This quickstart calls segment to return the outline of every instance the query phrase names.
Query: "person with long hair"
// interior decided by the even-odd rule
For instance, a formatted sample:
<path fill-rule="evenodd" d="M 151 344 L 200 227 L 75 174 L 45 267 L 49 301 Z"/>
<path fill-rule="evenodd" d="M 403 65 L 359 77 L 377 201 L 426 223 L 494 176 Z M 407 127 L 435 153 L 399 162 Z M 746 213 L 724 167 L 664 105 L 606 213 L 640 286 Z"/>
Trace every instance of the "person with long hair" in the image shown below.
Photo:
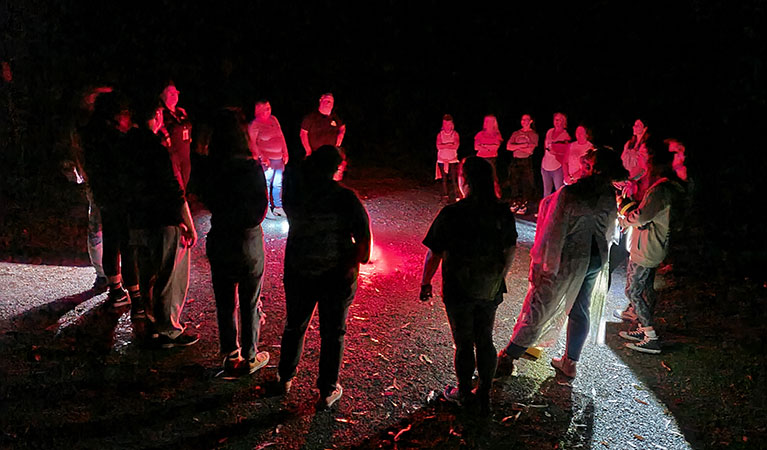
<path fill-rule="evenodd" d="M 663 142 L 651 137 L 640 146 L 640 157 L 646 161 L 650 186 L 636 209 L 630 210 L 618 216 L 621 227 L 632 229 L 627 272 L 626 293 L 638 321 L 637 327 L 633 330 L 619 332 L 620 336 L 630 341 L 626 346 L 633 350 L 645 353 L 657 354 L 662 352 L 653 314 L 657 296 L 653 286 L 657 269 L 667 256 L 669 248 L 669 242 L 679 219 L 686 190 L 684 184 L 677 176 L 673 169 L 674 154 L 668 151 Z"/>
<path fill-rule="evenodd" d="M 528 203 L 533 200 L 534 192 L 534 181 L 532 160 L 531 156 L 538 145 L 539 137 L 533 127 L 533 118 L 528 114 L 523 114 L 520 121 L 522 128 L 514 132 L 507 143 L 507 150 L 513 152 L 513 157 L 509 166 L 509 181 L 511 188 L 511 211 L 521 215 L 528 213 Z"/>
<path fill-rule="evenodd" d="M 539 209 L 538 228 L 531 253 L 528 291 L 508 345 L 498 355 L 498 376 L 507 376 L 513 372 L 514 361 L 522 356 L 528 348 L 534 345 L 548 345 L 553 344 L 566 315 L 568 319 L 566 348 L 564 357 L 552 360 L 551 365 L 567 378 L 576 377 L 576 364 L 589 334 L 597 335 L 607 291 L 608 244 L 617 214 L 616 193 L 613 183 L 625 179 L 627 175 L 617 154 L 611 150 L 601 148 L 587 153 L 581 160 L 583 177 L 574 184 L 566 186 L 543 199 Z"/>
<path fill-rule="evenodd" d="M 265 317 L 261 307 L 261 292 L 265 263 L 263 231 L 261 225 L 267 210 L 266 183 L 262 167 L 249 148 L 244 119 L 239 109 L 223 108 L 214 117 L 209 147 L 209 170 L 203 198 L 211 213 L 211 228 L 207 236 L 206 249 L 211 268 L 213 288 L 215 297 L 221 353 L 224 357 L 223 368 L 226 374 L 232 376 L 251 374 L 269 363 L 269 353 L 258 349 L 261 324 Z"/>
<path fill-rule="evenodd" d="M 496 166 L 499 147 L 504 140 L 499 130 L 497 118 L 492 114 L 484 117 L 483 122 L 483 128 L 475 135 L 474 142 L 474 148 L 476 152 L 476 156 L 486 159 L 492 166 L 494 175 L 497 178 Z"/>
<path fill-rule="evenodd" d="M 496 367 L 496 350 L 493 343 L 493 328 L 496 311 L 506 291 L 505 277 L 510 268 L 516 246 L 517 234 L 514 216 L 506 204 L 499 200 L 491 164 L 479 157 L 469 157 L 464 160 L 459 178 L 459 185 L 466 198 L 456 203 L 444 207 L 432 223 L 423 242 L 427 248 L 421 284 L 420 299 L 424 302 L 432 297 L 431 281 L 441 262 L 442 268 L 442 296 L 455 346 L 455 368 L 458 386 L 447 386 L 443 394 L 447 400 L 461 405 L 473 399 L 478 399 L 483 412 L 489 412 L 489 395 Z M 472 378 L 476 366 L 479 376 L 479 384 L 474 390 Z"/>
<path fill-rule="evenodd" d="M 564 179 L 562 164 L 564 159 L 567 147 L 572 139 L 567 131 L 567 117 L 564 113 L 558 112 L 553 115 L 553 127 L 548 130 L 545 136 L 544 145 L 544 155 L 541 165 L 541 172 L 543 184 L 543 198 L 557 190 L 563 185 Z"/>
<path fill-rule="evenodd" d="M 632 137 L 624 144 L 624 148 L 621 157 L 624 166 L 629 172 L 629 179 L 635 181 L 641 177 L 644 172 L 644 167 L 641 163 L 639 154 L 642 144 L 646 141 L 649 136 L 648 127 L 642 119 L 636 119 L 632 127 Z"/>

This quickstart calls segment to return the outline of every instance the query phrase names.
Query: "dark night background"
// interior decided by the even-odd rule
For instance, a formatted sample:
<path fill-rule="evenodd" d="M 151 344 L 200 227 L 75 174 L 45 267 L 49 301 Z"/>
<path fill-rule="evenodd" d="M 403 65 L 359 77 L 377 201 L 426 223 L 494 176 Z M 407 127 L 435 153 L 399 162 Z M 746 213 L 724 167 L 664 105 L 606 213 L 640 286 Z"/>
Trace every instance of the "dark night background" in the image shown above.
<path fill-rule="evenodd" d="M 541 136 L 550 126 L 553 111 L 567 112 L 571 133 L 580 122 L 594 130 L 594 143 L 622 148 L 637 117 L 643 118 L 655 135 L 679 138 L 687 144 L 689 169 L 696 187 L 688 247 L 696 268 L 764 278 L 765 251 L 764 226 L 758 222 L 764 203 L 760 186 L 766 169 L 762 132 L 765 118 L 765 1 L 598 2 L 566 5 L 508 2 L 503 6 L 474 2 L 458 8 L 443 2 L 358 2 L 351 6 L 322 1 L 300 4 L 269 2 L 216 2 L 198 5 L 187 2 L 158 1 L 152 4 L 68 2 L 25 0 L 0 5 L 1 59 L 10 63 L 14 80 L 2 82 L 2 216 L 9 215 L 9 204 L 41 209 L 67 187 L 59 169 L 64 137 L 80 92 L 87 85 L 117 85 L 137 97 L 157 95 L 164 80 L 172 77 L 181 92 L 180 103 L 199 125 L 213 108 L 224 103 L 238 103 L 251 115 L 254 100 L 267 97 L 283 127 L 291 152 L 301 149 L 298 134 L 301 116 L 316 108 L 320 93 L 334 91 L 337 111 L 349 126 L 344 144 L 354 165 L 381 168 L 381 173 L 428 179 L 433 174 L 434 140 L 444 113 L 452 113 L 462 138 L 462 151 L 468 152 L 485 114 L 495 113 L 504 139 L 518 128 L 521 113 L 532 113 Z"/>

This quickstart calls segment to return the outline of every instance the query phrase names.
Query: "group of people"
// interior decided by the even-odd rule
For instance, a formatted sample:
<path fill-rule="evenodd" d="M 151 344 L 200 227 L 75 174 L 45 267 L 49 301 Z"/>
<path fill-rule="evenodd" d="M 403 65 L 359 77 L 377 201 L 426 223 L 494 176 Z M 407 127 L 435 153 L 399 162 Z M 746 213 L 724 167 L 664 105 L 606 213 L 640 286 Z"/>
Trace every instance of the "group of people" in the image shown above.
<path fill-rule="evenodd" d="M 578 127 L 575 141 L 571 142 L 566 130 L 566 115 L 555 113 L 554 127 L 547 132 L 542 167 L 544 190 L 557 188 L 540 201 L 537 230 L 531 254 L 528 291 L 508 345 L 496 355 L 492 340 L 494 315 L 506 289 L 504 281 L 513 257 L 516 238 L 514 215 L 526 204 L 501 202 L 495 179 L 495 156 L 502 141 L 494 116 L 486 116 L 483 129 L 475 138 L 476 155 L 457 162 L 458 137 L 450 116 L 445 116 L 437 139 L 439 175 L 456 180 L 463 200 L 445 206 L 432 224 L 423 242 L 427 247 L 420 297 L 422 301 L 432 297 L 431 279 L 442 263 L 443 299 L 455 345 L 455 367 L 458 386 L 447 386 L 443 397 L 459 404 L 476 399 L 485 412 L 489 407 L 489 394 L 493 379 L 513 374 L 515 362 L 534 346 L 553 342 L 567 318 L 567 335 L 564 355 L 550 363 L 566 380 L 576 377 L 576 366 L 589 335 L 597 337 L 612 268 L 611 255 L 628 256 L 626 295 L 630 303 L 625 311 L 615 311 L 618 316 L 635 324 L 630 330 L 618 333 L 632 350 L 656 355 L 661 349 L 653 317 L 657 296 L 652 284 L 658 267 L 668 255 L 670 237 L 677 231 L 688 186 L 684 144 L 675 139 L 660 140 L 652 137 L 642 119 L 635 122 L 633 136 L 621 152 L 592 146 L 586 128 Z M 510 168 L 511 182 L 523 186 L 533 179 L 529 159 L 538 142 L 530 115 L 522 115 L 522 129 L 514 133 L 506 147 L 515 154 Z M 476 388 L 472 380 L 475 368 L 479 378 Z"/>
<path fill-rule="evenodd" d="M 684 145 L 674 140 L 657 144 L 643 127 L 620 155 L 610 149 L 592 147 L 586 128 L 578 127 L 575 142 L 569 142 L 564 114 L 557 113 L 547 134 L 543 169 L 555 191 L 540 202 L 538 230 L 531 255 L 528 292 L 508 346 L 496 354 L 492 338 L 495 313 L 506 291 L 505 278 L 513 261 L 517 236 L 514 213 L 526 208 L 532 194 L 532 166 L 529 159 L 539 142 L 529 115 L 522 115 L 521 127 L 506 144 L 514 156 L 509 171 L 521 197 L 512 206 L 500 200 L 495 161 L 502 140 L 495 117 L 486 116 L 483 130 L 474 138 L 477 155 L 458 160 L 459 137 L 448 115 L 437 139 L 439 171 L 457 201 L 442 208 L 423 241 L 427 248 L 420 293 L 422 301 L 432 297 L 431 279 L 442 264 L 443 298 L 456 349 L 455 366 L 459 386 L 446 388 L 444 397 L 459 404 L 477 398 L 484 412 L 489 408 L 492 379 L 512 373 L 514 362 L 531 346 L 550 338 L 568 316 L 567 344 L 564 356 L 551 361 L 558 372 L 571 379 L 590 330 L 599 324 L 610 272 L 609 253 L 626 239 L 629 256 L 627 290 L 631 306 L 620 316 L 634 316 L 638 327 L 622 334 L 632 349 L 652 353 L 661 351 L 652 316 L 656 297 L 652 285 L 657 266 L 664 260 L 679 198 L 684 195 Z M 265 263 L 262 221 L 269 216 L 286 216 L 290 226 L 286 244 L 283 279 L 287 304 L 277 379 L 284 393 L 290 389 L 302 351 L 305 333 L 315 309 L 319 312 L 321 347 L 317 385 L 319 392 L 318 409 L 332 406 L 343 394 L 339 380 L 348 311 L 356 292 L 359 267 L 370 258 L 371 236 L 368 214 L 356 194 L 341 185 L 346 159 L 340 148 L 347 128 L 333 110 L 333 94 L 321 95 L 318 108 L 302 120 L 300 137 L 306 156 L 289 164 L 284 135 L 268 101 L 256 102 L 254 118 L 249 124 L 238 107 L 222 107 L 213 115 L 206 140 L 207 166 L 199 195 L 212 214 L 206 249 L 211 268 L 224 373 L 230 376 L 250 375 L 267 364 L 271 355 L 257 348 L 264 318 L 260 298 Z M 186 196 L 191 129 L 187 113 L 177 105 L 179 90 L 170 82 L 155 100 L 141 105 L 106 89 L 97 96 L 90 119 L 77 131 L 94 208 L 100 209 L 103 239 L 103 268 L 109 289 L 107 302 L 117 309 L 130 305 L 133 322 L 147 325 L 145 336 L 150 345 L 165 348 L 193 345 L 200 338 L 180 321 L 188 287 L 190 250 L 198 238 Z M 471 381 L 476 366 L 479 377 L 478 387 Z"/>
<path fill-rule="evenodd" d="M 333 94 L 323 94 L 318 109 L 303 120 L 300 135 L 307 156 L 285 170 L 288 154 L 283 133 L 268 101 L 256 102 L 254 118 L 248 125 L 239 107 L 222 107 L 211 117 L 205 136 L 206 171 L 198 181 L 200 197 L 212 214 L 206 249 L 211 268 L 224 373 L 235 377 L 252 373 L 269 363 L 269 353 L 258 349 L 260 328 L 264 320 L 260 299 L 264 264 L 264 245 L 261 224 L 267 215 L 286 215 L 291 225 L 287 241 L 284 277 L 287 313 L 279 371 L 280 386 L 287 392 L 295 375 L 308 323 L 317 304 L 321 322 L 322 347 L 318 382 L 320 409 L 332 405 L 343 393 L 338 381 L 348 310 L 355 293 L 358 266 L 369 259 L 371 240 L 368 215 L 356 194 L 340 185 L 346 159 L 340 148 L 346 128 L 333 111 Z M 72 136 L 76 155 L 72 170 L 78 181 L 86 183 L 93 215 L 100 218 L 101 252 L 91 251 L 95 266 L 101 266 L 108 289 L 107 304 L 113 308 L 128 307 L 137 333 L 151 347 L 168 348 L 194 345 L 200 337 L 180 321 L 189 282 L 190 250 L 198 238 L 186 196 L 190 175 L 191 124 L 185 111 L 178 106 L 179 90 L 169 82 L 156 98 L 139 103 L 107 86 L 89 93 L 85 118 Z M 97 272 L 97 285 L 104 283 Z"/>

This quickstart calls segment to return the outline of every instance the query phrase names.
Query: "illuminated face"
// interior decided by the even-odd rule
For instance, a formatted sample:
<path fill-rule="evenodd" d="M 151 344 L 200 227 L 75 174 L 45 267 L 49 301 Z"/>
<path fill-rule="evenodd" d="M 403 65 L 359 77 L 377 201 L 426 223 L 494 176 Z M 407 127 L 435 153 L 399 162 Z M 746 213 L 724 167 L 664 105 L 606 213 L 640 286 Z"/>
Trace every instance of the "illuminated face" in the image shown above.
<path fill-rule="evenodd" d="M 587 133 L 585 127 L 579 125 L 576 129 L 575 134 L 577 141 L 582 144 L 586 142 L 587 140 Z"/>
<path fill-rule="evenodd" d="M 593 152 L 590 152 L 580 158 L 581 178 L 589 176 L 593 174 L 593 169 L 594 165 L 595 157 Z"/>
<path fill-rule="evenodd" d="M 269 102 L 264 102 L 262 103 L 257 103 L 255 106 L 255 117 L 260 120 L 268 119 L 271 115 L 272 109 L 271 111 L 271 106 Z"/>
<path fill-rule="evenodd" d="M 454 130 L 454 123 L 451 121 L 447 120 L 443 120 L 442 127 L 442 129 L 448 132 L 450 132 Z"/>
<path fill-rule="evenodd" d="M 174 110 L 178 102 L 179 96 L 179 92 L 174 85 L 169 85 L 162 91 L 161 95 L 161 99 L 163 102 L 169 109 Z"/>
<path fill-rule="evenodd" d="M 637 119 L 634 124 L 633 127 L 633 134 L 636 136 L 642 136 L 646 130 L 647 128 L 644 124 L 640 119 Z"/>
<path fill-rule="evenodd" d="M 566 124 L 566 117 L 562 114 L 556 113 L 553 117 L 553 124 L 555 129 L 559 129 L 560 130 L 565 128 Z"/>
<path fill-rule="evenodd" d="M 523 129 L 525 130 L 529 130 L 533 122 L 533 121 L 530 115 L 526 114 L 525 113 L 522 117 L 520 122 Z"/>
<path fill-rule="evenodd" d="M 319 112 L 324 115 L 330 115 L 332 111 L 334 104 L 334 97 L 331 95 L 324 95 L 320 98 L 319 105 Z"/>

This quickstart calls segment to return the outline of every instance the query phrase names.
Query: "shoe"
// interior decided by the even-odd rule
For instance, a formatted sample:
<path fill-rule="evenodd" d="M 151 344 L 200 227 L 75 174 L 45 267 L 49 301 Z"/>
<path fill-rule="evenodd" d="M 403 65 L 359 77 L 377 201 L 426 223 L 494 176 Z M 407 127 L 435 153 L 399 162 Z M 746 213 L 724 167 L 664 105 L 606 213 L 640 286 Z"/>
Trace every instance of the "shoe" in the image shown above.
<path fill-rule="evenodd" d="M 97 275 L 92 287 L 92 290 L 100 293 L 105 291 L 108 287 L 108 280 L 106 277 L 100 276 Z"/>
<path fill-rule="evenodd" d="M 525 205 L 523 205 L 517 209 L 516 214 L 520 215 L 524 215 L 527 214 L 527 206 Z"/>
<path fill-rule="evenodd" d="M 576 368 L 576 364 L 577 362 L 565 356 L 561 358 L 553 358 L 550 363 L 557 371 L 569 378 L 575 378 L 577 373 Z"/>
<path fill-rule="evenodd" d="M 241 364 L 242 358 L 240 357 L 239 350 L 236 350 L 225 356 L 223 363 L 223 368 L 224 372 L 228 375 L 234 375 L 237 373 L 237 369 Z"/>
<path fill-rule="evenodd" d="M 343 393 L 343 389 L 341 385 L 337 383 L 335 389 L 326 395 L 321 394 L 316 406 L 318 410 L 327 409 L 331 407 L 342 397 Z"/>
<path fill-rule="evenodd" d="M 659 339 L 656 337 L 650 337 L 648 334 L 644 339 L 637 343 L 627 343 L 626 346 L 628 348 L 640 352 L 651 354 L 661 354 L 661 349 Z"/>
<path fill-rule="evenodd" d="M 279 386 L 282 393 L 283 394 L 287 394 L 290 390 L 292 386 L 292 379 L 284 380 L 283 381 L 278 373 L 277 376 L 277 380 L 276 380 Z"/>
<path fill-rule="evenodd" d="M 639 325 L 636 329 L 629 331 L 620 331 L 619 336 L 625 339 L 639 342 L 646 338 L 644 328 Z"/>
<path fill-rule="evenodd" d="M 516 367 L 514 363 L 514 359 L 506 355 L 506 353 L 502 350 L 498 353 L 497 360 L 497 365 L 494 377 L 494 379 L 498 379 L 505 378 L 510 376 L 514 376 L 516 372 Z"/>
<path fill-rule="evenodd" d="M 516 203 L 513 203 L 510 207 L 510 211 L 513 212 L 517 212 L 518 208 L 519 210 L 520 205 Z"/>
<path fill-rule="evenodd" d="M 635 312 L 633 305 L 629 304 L 626 309 L 622 311 L 620 310 L 614 310 L 613 316 L 619 319 L 627 321 L 637 321 L 638 317 Z"/>
<path fill-rule="evenodd" d="M 281 207 L 276 207 L 272 209 L 272 212 L 275 216 L 280 217 L 285 217 L 285 212 L 283 208 Z"/>
<path fill-rule="evenodd" d="M 130 298 L 128 291 L 121 286 L 115 288 L 110 288 L 107 298 L 107 302 L 114 308 L 119 308 L 123 306 L 129 305 L 131 303 Z"/>
<path fill-rule="evenodd" d="M 447 401 L 455 404 L 459 406 L 462 406 L 469 402 L 473 396 L 473 394 L 462 394 L 459 388 L 455 386 L 447 385 L 443 392 L 443 396 Z"/>
<path fill-rule="evenodd" d="M 255 357 L 247 361 L 247 365 L 244 367 L 248 374 L 252 374 L 261 368 L 267 365 L 270 359 L 270 355 L 267 351 L 263 351 L 257 353 Z"/>
<path fill-rule="evenodd" d="M 197 343 L 199 340 L 199 335 L 190 333 L 186 330 L 185 330 L 175 338 L 171 338 L 166 335 L 162 335 L 162 334 L 157 337 L 157 341 L 158 345 L 162 348 L 168 349 L 176 347 L 181 347 L 190 346 Z"/>

